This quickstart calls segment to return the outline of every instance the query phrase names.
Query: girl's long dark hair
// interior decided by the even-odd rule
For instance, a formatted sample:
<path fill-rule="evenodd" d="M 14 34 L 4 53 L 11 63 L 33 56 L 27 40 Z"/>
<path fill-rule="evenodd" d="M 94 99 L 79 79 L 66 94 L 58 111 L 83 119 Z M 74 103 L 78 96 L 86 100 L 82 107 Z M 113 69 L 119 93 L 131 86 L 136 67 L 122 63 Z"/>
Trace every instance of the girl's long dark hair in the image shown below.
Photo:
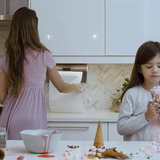
<path fill-rule="evenodd" d="M 122 100 L 125 93 L 128 89 L 140 84 L 142 84 L 144 82 L 144 78 L 142 73 L 139 72 L 140 70 L 141 65 L 145 64 L 149 61 L 153 59 L 157 54 L 160 54 L 160 43 L 158 42 L 149 41 L 144 43 L 139 47 L 139 48 L 136 55 L 134 64 L 131 75 L 129 84 L 128 85 L 126 89 L 122 94 L 121 99 Z"/>
<path fill-rule="evenodd" d="M 23 63 L 25 59 L 24 49 L 27 48 L 40 51 L 41 50 L 45 50 L 49 51 L 40 41 L 38 31 L 38 19 L 34 10 L 28 9 L 27 7 L 23 7 L 19 9 L 18 9 L 13 16 L 12 22 L 11 23 L 11 27 L 9 35 L 5 43 L 6 51 L 6 55 L 8 66 L 8 72 L 6 77 L 7 81 L 8 90 L 9 90 L 11 95 L 15 97 L 19 97 L 18 96 L 24 83 L 23 68 Z"/>

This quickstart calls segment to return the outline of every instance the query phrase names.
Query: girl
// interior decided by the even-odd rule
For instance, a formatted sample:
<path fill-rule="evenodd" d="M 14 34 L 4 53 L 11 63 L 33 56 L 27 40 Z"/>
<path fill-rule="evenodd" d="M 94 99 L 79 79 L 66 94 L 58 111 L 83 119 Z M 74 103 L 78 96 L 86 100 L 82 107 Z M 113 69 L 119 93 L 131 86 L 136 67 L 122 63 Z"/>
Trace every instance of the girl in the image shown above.
<path fill-rule="evenodd" d="M 0 103 L 4 105 L 3 109 L 0 122 L 0 127 L 6 127 L 8 139 L 16 140 L 21 139 L 19 132 L 26 129 L 47 129 L 46 107 L 45 98 L 44 88 L 44 84 L 46 77 L 46 72 L 48 77 L 59 92 L 67 93 L 76 91 L 81 93 L 81 83 L 77 84 L 69 84 L 64 82 L 58 72 L 56 68 L 56 64 L 50 52 L 40 41 L 38 33 L 38 19 L 36 15 L 35 11 L 29 9 L 25 7 L 22 7 L 15 12 L 13 18 L 9 35 L 5 43 L 6 53 L 4 57 L 0 66 Z"/>
<path fill-rule="evenodd" d="M 135 61 L 128 86 L 127 88 L 122 95 L 122 101 L 117 125 L 117 129 L 120 135 L 123 135 L 124 140 L 127 141 L 139 141 L 156 140 L 160 140 L 160 120 L 158 117 L 158 112 L 151 106 L 156 105 L 152 101 L 152 97 L 150 91 L 154 86 L 158 86 L 159 85 L 160 77 L 160 43 L 151 41 L 150 41 L 141 45 L 138 50 L 136 56 Z M 156 107 L 160 107 L 159 103 Z"/>

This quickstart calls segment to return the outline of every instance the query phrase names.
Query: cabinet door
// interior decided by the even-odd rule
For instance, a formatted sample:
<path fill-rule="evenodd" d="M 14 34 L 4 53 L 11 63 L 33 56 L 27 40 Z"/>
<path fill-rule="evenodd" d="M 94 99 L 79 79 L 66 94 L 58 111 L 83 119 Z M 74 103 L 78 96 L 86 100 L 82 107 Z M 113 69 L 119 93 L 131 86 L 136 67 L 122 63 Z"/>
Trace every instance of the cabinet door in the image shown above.
<path fill-rule="evenodd" d="M 28 7 L 28 0 L 6 0 L 6 6 L 7 8 L 6 13 L 10 15 L 13 15 L 16 11 L 18 9 L 25 6 L 26 7 Z"/>
<path fill-rule="evenodd" d="M 117 131 L 117 123 L 110 123 L 112 122 L 108 123 L 108 131 L 107 129 L 108 133 L 108 141 L 123 141 L 123 136 L 119 135 Z"/>
<path fill-rule="evenodd" d="M 0 15 L 5 15 L 6 13 L 6 0 L 0 0 Z"/>
<path fill-rule="evenodd" d="M 54 56 L 65 56 L 67 55 L 71 56 L 96 55 L 105 55 L 104 50 L 104 36 L 105 38 L 104 29 L 104 0 L 30 0 L 30 7 L 36 11 L 39 19 L 39 32 L 42 43 L 47 46 Z"/>
<path fill-rule="evenodd" d="M 106 3 L 106 55 L 127 55 L 131 56 L 135 55 L 140 45 L 146 41 L 152 40 L 155 41 L 160 41 L 160 21 L 156 18 L 160 16 L 160 11 L 159 7 L 160 5 L 160 1 L 158 0 L 131 0 L 133 1 L 125 0 L 107 0 Z"/>
<path fill-rule="evenodd" d="M 81 123 L 75 122 L 77 123 L 67 123 L 65 122 L 61 123 L 48 122 L 48 129 L 52 129 L 61 130 L 63 133 L 61 140 L 66 141 L 93 141 L 94 143 L 94 139 L 96 134 L 98 123 Z M 102 130 L 103 136 L 103 140 L 106 141 L 107 135 L 107 123 L 101 123 Z"/>

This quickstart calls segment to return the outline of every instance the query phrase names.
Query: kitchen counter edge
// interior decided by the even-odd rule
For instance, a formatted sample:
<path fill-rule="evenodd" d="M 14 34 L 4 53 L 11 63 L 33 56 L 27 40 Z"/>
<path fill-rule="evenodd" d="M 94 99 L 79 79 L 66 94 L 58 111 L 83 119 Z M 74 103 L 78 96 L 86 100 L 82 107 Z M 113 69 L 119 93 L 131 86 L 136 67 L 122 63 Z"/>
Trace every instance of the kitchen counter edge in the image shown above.
<path fill-rule="evenodd" d="M 52 121 L 57 122 L 98 122 L 100 120 L 102 122 L 117 122 L 119 113 L 114 112 L 109 110 L 110 111 L 86 111 L 83 113 L 59 113 L 47 112 L 47 121 L 50 122 L 54 122 Z"/>

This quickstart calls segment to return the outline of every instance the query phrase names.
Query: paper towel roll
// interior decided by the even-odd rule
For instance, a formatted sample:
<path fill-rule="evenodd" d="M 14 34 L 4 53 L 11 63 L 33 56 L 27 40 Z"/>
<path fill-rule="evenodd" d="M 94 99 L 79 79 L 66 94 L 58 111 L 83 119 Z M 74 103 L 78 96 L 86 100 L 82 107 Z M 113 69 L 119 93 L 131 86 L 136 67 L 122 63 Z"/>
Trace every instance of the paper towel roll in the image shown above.
<path fill-rule="evenodd" d="M 77 92 L 67 93 L 60 93 L 54 86 L 51 82 L 50 80 L 49 83 L 49 104 L 52 112 L 84 112 L 84 110 L 82 101 L 81 94 Z M 59 73 L 64 81 L 64 82 L 69 83 L 80 83 L 81 81 L 82 76 L 82 72 L 64 71 L 59 71 Z"/>

